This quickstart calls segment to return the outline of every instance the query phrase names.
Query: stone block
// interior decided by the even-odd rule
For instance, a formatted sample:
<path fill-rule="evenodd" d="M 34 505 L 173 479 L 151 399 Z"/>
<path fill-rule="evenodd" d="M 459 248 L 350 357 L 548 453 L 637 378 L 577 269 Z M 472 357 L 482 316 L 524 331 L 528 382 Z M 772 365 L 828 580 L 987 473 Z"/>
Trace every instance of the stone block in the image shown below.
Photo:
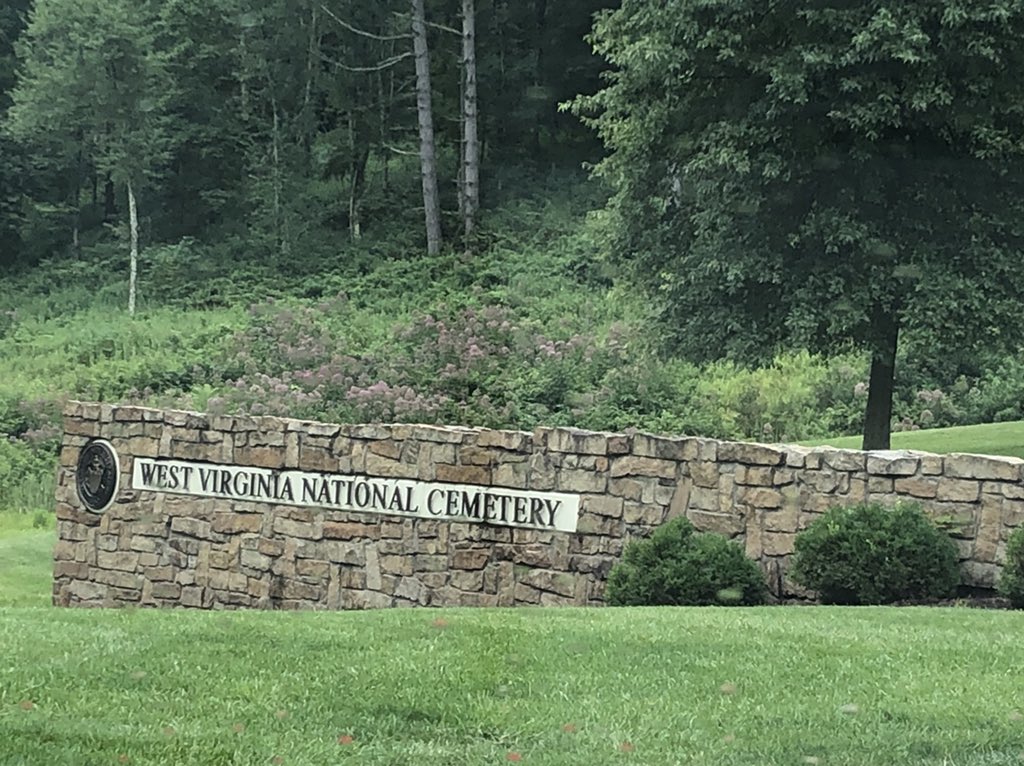
<path fill-rule="evenodd" d="M 211 531 L 222 534 L 258 533 L 262 526 L 263 518 L 262 514 L 246 514 L 229 512 L 215 514 L 211 524 Z"/>
<path fill-rule="evenodd" d="M 573 428 L 557 428 L 551 430 L 548 434 L 547 446 L 549 451 L 582 455 L 607 455 L 607 435 Z"/>
<path fill-rule="evenodd" d="M 65 560 L 54 562 L 53 571 L 54 578 L 87 579 L 89 572 L 89 564 Z"/>
<path fill-rule="evenodd" d="M 643 489 L 644 485 L 634 479 L 624 478 L 615 478 L 608 481 L 608 493 L 614 496 L 634 501 L 641 501 Z"/>
<path fill-rule="evenodd" d="M 415 464 L 406 463 L 399 460 L 368 453 L 365 459 L 365 470 L 369 475 L 387 478 L 399 478 L 410 479 L 417 478 L 418 470 Z"/>
<path fill-rule="evenodd" d="M 79 580 L 74 580 L 67 587 L 67 593 L 74 599 L 84 601 L 93 601 L 105 599 L 108 590 L 106 586 L 92 582 L 88 582 Z"/>
<path fill-rule="evenodd" d="M 735 475 L 735 484 L 753 486 L 770 487 L 774 485 L 773 474 L 773 468 L 762 466 L 751 466 L 741 465 L 736 468 Z"/>
<path fill-rule="evenodd" d="M 142 573 L 145 578 L 153 582 L 175 581 L 178 573 L 177 568 L 170 566 L 154 566 L 143 568 Z"/>
<path fill-rule="evenodd" d="M 483 588 L 484 576 L 482 571 L 456 571 L 451 573 L 449 583 L 453 587 L 463 591 L 481 591 Z"/>
<path fill-rule="evenodd" d="M 278 557 L 284 554 L 285 550 L 285 544 L 283 541 L 264 538 L 259 538 L 257 545 L 257 549 L 261 554 L 272 557 Z"/>
<path fill-rule="evenodd" d="M 366 561 L 366 544 L 361 542 L 349 542 L 332 540 L 314 544 L 315 546 L 314 555 L 299 557 L 325 559 L 334 563 L 350 565 L 363 565 Z"/>
<path fill-rule="evenodd" d="M 528 482 L 529 470 L 526 462 L 520 462 L 516 463 L 504 463 L 493 468 L 493 482 L 495 485 L 515 488 L 524 489 L 528 486 Z"/>
<path fill-rule="evenodd" d="M 631 456 L 613 458 L 610 468 L 610 478 L 616 478 L 630 476 L 645 476 L 668 479 L 675 479 L 677 472 L 677 463 L 666 460 L 644 457 Z"/>
<path fill-rule="evenodd" d="M 976 561 L 966 561 L 960 566 L 963 578 L 963 584 L 970 587 L 992 589 L 996 587 L 1001 567 L 992 563 L 984 563 Z"/>
<path fill-rule="evenodd" d="M 182 586 L 176 583 L 170 582 L 157 582 L 152 584 L 150 593 L 153 598 L 165 600 L 177 600 L 181 597 Z"/>
<path fill-rule="evenodd" d="M 627 502 L 624 506 L 623 520 L 630 525 L 659 526 L 663 523 L 667 510 L 664 506 L 631 503 Z M 583 531 L 582 519 L 577 531 Z M 614 534 L 614 531 L 606 532 L 600 531 L 601 534 Z M 597 531 L 601 530 L 601 526 L 595 525 Z"/>
<path fill-rule="evenodd" d="M 438 481 L 464 484 L 489 485 L 491 481 L 491 473 L 489 468 L 481 466 L 470 466 L 438 464 L 436 468 L 436 477 Z"/>
<path fill-rule="evenodd" d="M 582 513 L 579 518 L 577 528 L 577 533 L 584 535 L 594 534 L 611 535 L 617 534 L 621 528 L 621 520 L 613 519 L 586 513 Z"/>
<path fill-rule="evenodd" d="M 581 510 L 601 516 L 605 516 L 611 518 L 621 518 L 623 513 L 623 498 L 604 495 L 587 495 L 582 498 L 582 503 Z"/>
<path fill-rule="evenodd" d="M 269 571 L 273 562 L 272 558 L 253 550 L 242 550 L 240 553 L 240 563 L 242 567 L 257 571 Z"/>
<path fill-rule="evenodd" d="M 322 526 L 316 522 L 312 522 L 298 521 L 278 516 L 273 519 L 273 531 L 277 534 L 285 536 L 309 540 L 320 540 L 323 536 Z"/>
<path fill-rule="evenodd" d="M 744 532 L 745 524 L 743 516 L 739 514 L 730 514 L 692 509 L 685 514 L 698 532 L 711 532 L 731 537 Z"/>
<path fill-rule="evenodd" d="M 180 592 L 179 601 L 183 606 L 195 608 L 202 607 L 203 603 L 203 588 L 196 586 L 183 586 Z"/>
<path fill-rule="evenodd" d="M 576 586 L 576 578 L 573 574 L 537 569 L 528 569 L 519 573 L 518 578 L 518 583 L 524 583 L 535 589 L 558 594 L 567 597 L 571 597 L 575 594 Z"/>
<path fill-rule="evenodd" d="M 530 435 L 524 432 L 514 431 L 484 430 L 478 435 L 477 445 L 481 447 L 490 447 L 513 451 L 523 451 L 529 449 L 530 443 Z"/>
<path fill-rule="evenodd" d="M 628 454 L 632 449 L 632 437 L 627 435 L 612 435 L 608 437 L 608 446 L 607 455 L 619 455 Z"/>
<path fill-rule="evenodd" d="M 600 472 L 562 468 L 557 474 L 556 483 L 556 489 L 566 492 L 579 493 L 602 493 L 606 490 L 608 479 L 605 473 Z"/>
<path fill-rule="evenodd" d="M 211 539 L 212 526 L 210 522 L 203 520 L 181 516 L 172 518 L 170 528 L 172 532 L 182 535 L 201 540 L 207 540 Z"/>
<path fill-rule="evenodd" d="M 539 605 L 541 601 L 541 591 L 522 582 L 515 582 L 513 588 L 513 595 L 514 603 Z"/>
<path fill-rule="evenodd" d="M 135 552 L 115 552 L 99 551 L 97 554 L 97 565 L 100 569 L 132 572 L 136 571 L 139 565 L 139 554 Z"/>
<path fill-rule="evenodd" d="M 325 521 L 322 525 L 323 539 L 340 539 L 344 540 L 361 539 L 370 539 L 375 540 L 380 538 L 380 526 L 376 524 L 370 524 L 355 522 L 337 522 Z"/>
<path fill-rule="evenodd" d="M 762 509 L 775 509 L 781 507 L 783 500 L 783 493 L 777 490 L 765 487 L 749 487 L 742 490 L 739 497 L 740 502 L 744 503 L 752 507 Z"/>
<path fill-rule="evenodd" d="M 1012 481 L 1021 481 L 1024 464 L 1024 460 L 1016 458 L 983 456 L 963 454 L 954 454 L 945 456 L 945 476 L 955 478 Z"/>
<path fill-rule="evenodd" d="M 786 453 L 781 449 L 767 445 L 751 443 L 727 442 L 720 442 L 717 448 L 718 459 L 722 462 L 752 465 L 775 466 L 780 465 L 785 461 Z"/>
<path fill-rule="evenodd" d="M 800 509 L 793 505 L 787 505 L 781 509 L 766 511 L 763 515 L 763 527 L 766 533 L 795 533 L 798 531 L 800 515 Z"/>
<path fill-rule="evenodd" d="M 882 476 L 905 477 L 914 476 L 920 468 L 920 458 L 903 451 L 876 451 L 868 454 L 867 461 L 867 472 L 874 476 Z"/>
<path fill-rule="evenodd" d="M 946 478 L 938 482 L 936 498 L 943 502 L 976 502 L 980 497 L 980 484 L 976 481 L 958 480 Z"/>
<path fill-rule="evenodd" d="M 867 456 L 864 452 L 852 450 L 830 449 L 819 449 L 823 465 L 835 471 L 844 472 L 864 471 L 866 467 Z"/>
<path fill-rule="evenodd" d="M 413 573 L 413 557 L 409 555 L 381 555 L 379 558 L 380 571 L 385 574 L 405 576 L 411 576 Z"/>
<path fill-rule="evenodd" d="M 447 555 L 427 554 L 417 554 L 413 556 L 413 569 L 415 573 L 430 572 L 440 572 L 449 570 Z"/>
<path fill-rule="evenodd" d="M 699 441 L 694 439 L 687 439 L 669 438 L 642 433 L 633 436 L 633 445 L 632 454 L 639 457 L 645 457 L 676 462 L 697 460 L 699 456 Z"/>
<path fill-rule="evenodd" d="M 792 554 L 795 548 L 795 534 L 777 533 L 764 532 L 762 543 L 763 555 L 770 556 L 786 556 Z"/>
<path fill-rule="evenodd" d="M 296 572 L 299 576 L 316 581 L 326 580 L 330 577 L 331 567 L 327 562 L 314 559 L 298 559 L 296 562 Z M 268 569 L 271 560 L 266 561 Z"/>
<path fill-rule="evenodd" d="M 689 472 L 693 485 L 705 488 L 714 488 L 718 486 L 719 478 L 719 464 L 712 462 L 699 461 L 690 463 L 689 468 Z"/>
<path fill-rule="evenodd" d="M 486 549 L 470 549 L 466 550 L 456 550 L 451 553 L 451 568 L 459 570 L 472 570 L 483 569 L 490 559 L 490 551 Z"/>

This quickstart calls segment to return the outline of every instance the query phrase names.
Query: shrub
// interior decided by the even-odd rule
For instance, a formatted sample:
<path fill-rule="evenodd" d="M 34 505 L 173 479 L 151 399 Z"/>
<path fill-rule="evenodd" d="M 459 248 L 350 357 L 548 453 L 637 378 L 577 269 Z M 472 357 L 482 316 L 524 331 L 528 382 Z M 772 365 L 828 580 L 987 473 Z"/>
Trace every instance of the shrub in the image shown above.
<path fill-rule="evenodd" d="M 832 509 L 796 538 L 792 574 L 795 581 L 816 591 L 823 602 L 833 604 L 880 604 L 906 600 L 925 600 L 952 596 L 959 581 L 957 552 L 952 540 L 932 523 L 915 504 L 903 504 L 890 508 L 877 504 L 862 504 Z"/>
<path fill-rule="evenodd" d="M 1009 599 L 1013 607 L 1019 609 L 1024 608 L 1024 527 L 1017 529 L 1010 537 L 1007 544 L 1005 561 L 998 585 L 999 593 Z"/>
<path fill-rule="evenodd" d="M 762 571 L 739 547 L 717 534 L 697 534 L 686 518 L 678 517 L 659 527 L 650 538 L 633 542 L 627 546 L 622 560 L 611 571 L 607 584 L 606 597 L 609 604 L 618 606 L 637 605 L 751 605 L 763 603 L 768 595 Z"/>

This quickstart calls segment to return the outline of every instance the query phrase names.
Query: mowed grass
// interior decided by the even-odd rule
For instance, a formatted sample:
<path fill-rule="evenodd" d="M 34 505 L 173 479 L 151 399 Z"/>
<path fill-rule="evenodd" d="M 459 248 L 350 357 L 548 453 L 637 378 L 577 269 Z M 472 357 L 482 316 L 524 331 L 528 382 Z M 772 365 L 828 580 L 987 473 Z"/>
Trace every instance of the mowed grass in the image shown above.
<path fill-rule="evenodd" d="M 51 766 L 105 764 L 497 764 L 519 761 L 532 764 L 1020 764 L 1024 753 L 1022 614 L 964 610 L 768 608 L 708 609 L 393 610 L 362 613 L 229 613 L 0 609 L 0 763 Z"/>
<path fill-rule="evenodd" d="M 1024 421 L 1010 422 L 896 433 L 892 434 L 892 448 L 922 451 L 942 454 L 955 452 L 1019 457 L 1024 458 Z M 809 446 L 827 445 L 842 448 L 859 449 L 862 441 L 861 436 L 850 436 L 810 441 L 803 443 Z"/>
<path fill-rule="evenodd" d="M 39 526 L 35 515 L 0 511 L 0 607 L 23 606 L 42 606 L 50 603 L 52 576 L 52 554 L 55 541 L 54 520 L 52 515 L 45 516 L 45 525 Z M 4 655 L 0 647 L 0 659 Z"/>
<path fill-rule="evenodd" d="M 881 608 L 396 610 L 340 613 L 228 612 L 54 609 L 49 603 L 52 530 L 35 528 L 32 515 L 0 514 L 0 683 L 0 764 L 23 766 L 341 764 L 646 764 L 822 764 L 919 764 L 981 766 L 1024 764 L 1024 613 L 958 609 L 891 609 Z"/>

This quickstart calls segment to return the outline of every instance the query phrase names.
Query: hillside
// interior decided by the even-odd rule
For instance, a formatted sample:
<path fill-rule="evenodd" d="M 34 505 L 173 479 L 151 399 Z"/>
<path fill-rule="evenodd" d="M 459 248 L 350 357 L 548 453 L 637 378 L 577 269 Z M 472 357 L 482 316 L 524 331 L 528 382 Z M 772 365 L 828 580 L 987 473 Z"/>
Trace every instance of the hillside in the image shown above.
<path fill-rule="evenodd" d="M 203 410 L 277 414 L 341 421 L 411 421 L 526 428 L 541 424 L 613 430 L 631 429 L 764 441 L 799 441 L 858 431 L 863 414 L 867 359 L 854 353 L 825 358 L 797 350 L 781 352 L 771 366 L 754 369 L 728 362 L 694 365 L 662 347 L 652 306 L 626 279 L 611 279 L 600 226 L 588 217 L 605 194 L 599 186 L 574 174 L 532 180 L 527 196 L 508 196 L 485 212 L 487 249 L 470 258 L 452 249 L 431 258 L 387 236 L 340 247 L 335 257 L 288 267 L 214 258 L 215 251 L 195 242 L 144 251 L 140 272 L 140 312 L 133 318 L 124 310 L 126 266 L 118 250 L 98 246 L 80 260 L 57 259 L 11 277 L 0 286 L 0 352 L 5 372 L 0 389 L 0 507 L 48 508 L 62 401 L 67 398 L 138 402 Z M 1016 388 L 1024 384 L 1024 365 L 1010 359 L 984 378 L 939 389 L 927 378 L 905 380 L 896 404 L 903 420 L 938 426 L 1022 415 Z M 955 433 L 933 444 L 926 432 L 895 436 L 932 449 L 1018 454 L 1020 442 L 1012 425 Z"/>

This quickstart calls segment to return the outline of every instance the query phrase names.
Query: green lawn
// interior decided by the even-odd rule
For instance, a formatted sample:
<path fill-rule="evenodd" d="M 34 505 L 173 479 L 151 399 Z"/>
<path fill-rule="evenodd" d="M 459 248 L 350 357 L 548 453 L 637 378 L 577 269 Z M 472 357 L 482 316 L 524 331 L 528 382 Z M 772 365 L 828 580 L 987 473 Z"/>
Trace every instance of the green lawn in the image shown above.
<path fill-rule="evenodd" d="M 55 537 L 52 516 L 47 519 L 45 528 L 35 528 L 35 515 L 7 512 L 0 512 L 0 607 L 21 606 L 42 606 L 50 603 L 52 575 L 51 569 L 52 553 Z"/>
<path fill-rule="evenodd" d="M 892 448 L 914 450 L 937 453 L 950 453 L 955 452 L 1012 456 L 1024 458 L 1024 421 L 1002 423 L 896 433 L 892 434 Z M 828 445 L 836 447 L 858 449 L 861 445 L 861 436 L 841 437 L 804 442 L 808 446 Z"/>
<path fill-rule="evenodd" d="M 1024 763 L 1024 613 L 956 609 L 812 608 L 708 609 L 395 610 L 358 613 L 287 613 L 120 610 L 116 611 L 47 609 L 52 531 L 33 529 L 31 516 L 0 515 L 0 606 L 0 621 L 0 764 L 29 766 L 321 764 L 565 764 L 918 764 L 984 766 Z"/>
<path fill-rule="evenodd" d="M 742 609 L 381 611 L 365 613 L 222 613 L 29 609 L 0 609 L 0 763 L 33 765 L 150 764 L 500 764 L 518 759 L 531 764 L 970 764 L 1019 764 L 1024 746 L 1024 655 L 1020 642 L 1024 619 L 1020 614 L 960 610 L 787 608 Z"/>

